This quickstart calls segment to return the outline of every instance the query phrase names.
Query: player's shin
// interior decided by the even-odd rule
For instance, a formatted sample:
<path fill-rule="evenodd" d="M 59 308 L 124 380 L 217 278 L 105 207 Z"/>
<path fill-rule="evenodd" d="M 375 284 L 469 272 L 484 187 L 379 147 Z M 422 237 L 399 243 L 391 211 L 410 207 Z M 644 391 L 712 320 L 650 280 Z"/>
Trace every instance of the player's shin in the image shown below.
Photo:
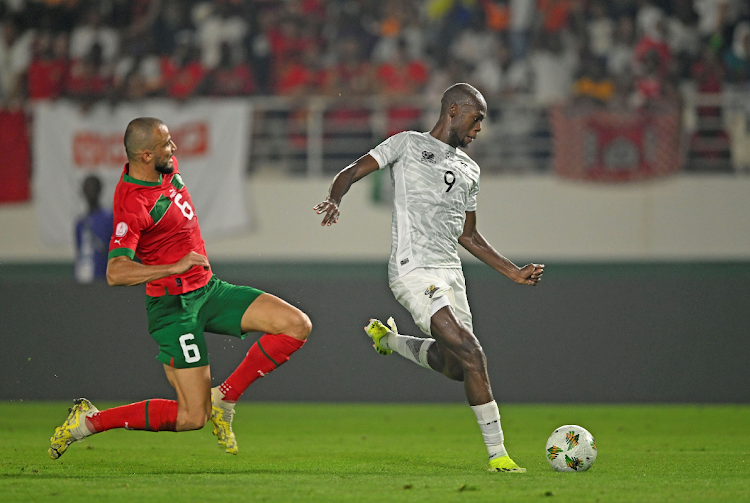
<path fill-rule="evenodd" d="M 434 343 L 436 339 L 428 338 L 422 338 L 405 335 L 391 333 L 381 339 L 380 343 L 382 347 L 394 351 L 413 362 L 428 369 L 432 369 L 428 362 L 428 352 L 430 348 Z"/>
<path fill-rule="evenodd" d="M 504 446 L 504 439 L 503 432 L 501 427 L 499 410 L 495 400 L 481 405 L 473 406 L 471 408 L 475 415 L 488 451 L 490 460 L 507 455 L 507 452 Z"/>
<path fill-rule="evenodd" d="M 176 424 L 178 405 L 177 401 L 161 399 L 151 399 L 98 412 L 86 418 L 87 427 L 94 433 L 105 431 L 116 428 L 124 428 L 134 430 L 161 431 L 176 431 Z"/>
<path fill-rule="evenodd" d="M 232 403 L 237 401 L 247 388 L 257 379 L 264 376 L 286 362 L 292 354 L 303 346 L 305 342 L 284 334 L 265 334 L 251 347 L 245 358 L 231 375 L 219 386 L 219 390 L 223 395 L 223 400 Z"/>

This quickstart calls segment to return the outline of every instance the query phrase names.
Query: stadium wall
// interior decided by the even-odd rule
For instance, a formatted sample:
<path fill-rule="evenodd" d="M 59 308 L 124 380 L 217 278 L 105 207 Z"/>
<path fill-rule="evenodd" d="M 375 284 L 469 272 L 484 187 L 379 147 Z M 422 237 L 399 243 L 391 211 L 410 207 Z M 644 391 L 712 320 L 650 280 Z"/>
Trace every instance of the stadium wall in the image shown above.
<path fill-rule="evenodd" d="M 543 283 L 537 289 L 515 285 L 481 265 L 467 264 L 465 269 L 476 330 L 485 350 L 496 397 L 501 402 L 651 402 L 750 403 L 749 337 L 750 262 L 636 263 L 579 264 L 558 262 L 548 264 Z M 0 400 L 68 400 L 79 396 L 126 401 L 174 396 L 155 357 L 158 349 L 147 332 L 143 287 L 112 288 L 102 284 L 83 286 L 72 283 L 70 264 L 0 265 L 0 312 L 3 346 L 0 356 Z M 278 371 L 252 385 L 243 401 L 287 401 L 464 402 L 462 385 L 394 356 L 382 357 L 374 352 L 362 329 L 370 317 L 396 317 L 401 333 L 418 334 L 412 320 L 388 291 L 385 262 L 331 263 L 232 263 L 216 261 L 212 267 L 223 279 L 260 288 L 285 298 L 308 313 L 315 325 L 309 343 Z M 234 369 L 258 335 L 254 333 L 244 340 L 209 334 L 207 338 L 215 383 L 219 383 Z"/>
<path fill-rule="evenodd" d="M 648 182 L 617 184 L 603 184 L 566 181 L 552 176 L 483 177 L 479 199 L 478 228 L 497 248 L 512 259 L 528 258 L 539 261 L 750 260 L 750 228 L 745 221 L 750 212 L 750 177 L 678 175 Z M 255 175 L 249 178 L 246 188 L 251 226 L 244 232 L 230 236 L 207 236 L 207 248 L 212 260 L 257 261 L 380 261 L 386 259 L 390 251 L 390 205 L 374 202 L 375 176 L 355 184 L 344 200 L 340 222 L 331 228 L 321 229 L 319 217 L 311 208 L 325 197 L 330 180 Z M 72 260 L 73 252 L 71 248 L 48 246 L 40 234 L 38 209 L 34 204 L 0 205 L 0 262 Z"/>

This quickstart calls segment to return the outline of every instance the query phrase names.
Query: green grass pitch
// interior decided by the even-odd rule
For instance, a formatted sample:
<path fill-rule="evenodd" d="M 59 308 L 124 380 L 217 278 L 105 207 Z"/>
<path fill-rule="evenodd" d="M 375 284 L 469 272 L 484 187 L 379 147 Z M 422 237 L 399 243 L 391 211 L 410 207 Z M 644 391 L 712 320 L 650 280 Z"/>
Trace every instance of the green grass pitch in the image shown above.
<path fill-rule="evenodd" d="M 67 415 L 68 403 L 0 402 L 0 501 L 139 501 L 181 503 L 191 501 L 319 501 L 540 502 L 627 502 L 750 501 L 750 406 L 638 405 L 501 405 L 506 444 L 513 458 L 529 471 L 525 474 L 486 473 L 486 452 L 473 415 L 466 405 L 264 404 L 240 403 L 234 426 L 240 449 L 239 456 L 224 455 L 208 427 L 192 433 L 164 433 L 118 430 L 107 432 L 72 445 L 59 461 L 47 458 L 48 437 Z M 544 458 L 545 441 L 553 429 L 564 424 L 579 424 L 590 430 L 598 442 L 598 460 L 587 473 L 555 473 Z M 115 405 L 98 403 L 99 408 Z"/>

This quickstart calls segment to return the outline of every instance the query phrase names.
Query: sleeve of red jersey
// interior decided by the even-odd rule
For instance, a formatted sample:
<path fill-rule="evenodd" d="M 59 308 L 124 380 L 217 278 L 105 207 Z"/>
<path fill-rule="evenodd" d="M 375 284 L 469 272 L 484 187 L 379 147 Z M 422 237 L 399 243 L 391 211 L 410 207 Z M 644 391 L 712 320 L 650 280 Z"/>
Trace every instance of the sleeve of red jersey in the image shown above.
<path fill-rule="evenodd" d="M 108 259 L 119 256 L 127 256 L 132 260 L 135 256 L 135 251 L 137 247 L 143 227 L 144 220 L 141 216 L 139 210 L 143 212 L 143 208 L 128 208 L 124 201 L 120 204 L 116 204 L 113 209 L 114 219 L 113 217 L 114 227 L 110 243 Z"/>

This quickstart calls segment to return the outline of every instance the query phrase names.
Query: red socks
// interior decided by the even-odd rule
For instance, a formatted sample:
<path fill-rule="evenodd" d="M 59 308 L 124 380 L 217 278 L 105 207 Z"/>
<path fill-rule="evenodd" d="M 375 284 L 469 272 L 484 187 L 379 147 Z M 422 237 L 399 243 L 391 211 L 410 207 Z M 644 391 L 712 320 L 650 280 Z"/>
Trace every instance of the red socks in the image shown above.
<path fill-rule="evenodd" d="M 284 334 L 273 335 L 265 333 L 250 349 L 242 362 L 220 387 L 226 402 L 235 402 L 252 382 L 272 371 L 279 366 L 289 360 L 290 355 L 302 347 L 305 342 Z M 86 418 L 86 426 L 93 432 L 101 432 L 116 428 L 125 428 L 133 430 L 164 431 L 175 431 L 178 407 L 178 403 L 172 400 L 158 399 L 152 399 L 101 411 Z"/>
<path fill-rule="evenodd" d="M 86 418 L 87 426 L 92 432 L 101 432 L 116 428 L 125 428 L 133 430 L 164 431 L 175 431 L 178 403 L 172 400 L 158 399 L 152 399 L 101 411 L 91 416 Z"/>
<path fill-rule="evenodd" d="M 289 360 L 290 355 L 302 347 L 305 342 L 284 334 L 271 335 L 266 333 L 256 343 L 252 345 L 245 358 L 236 369 L 218 389 L 224 394 L 224 401 L 231 402 L 236 402 L 249 385 L 257 379 L 265 375 Z"/>

